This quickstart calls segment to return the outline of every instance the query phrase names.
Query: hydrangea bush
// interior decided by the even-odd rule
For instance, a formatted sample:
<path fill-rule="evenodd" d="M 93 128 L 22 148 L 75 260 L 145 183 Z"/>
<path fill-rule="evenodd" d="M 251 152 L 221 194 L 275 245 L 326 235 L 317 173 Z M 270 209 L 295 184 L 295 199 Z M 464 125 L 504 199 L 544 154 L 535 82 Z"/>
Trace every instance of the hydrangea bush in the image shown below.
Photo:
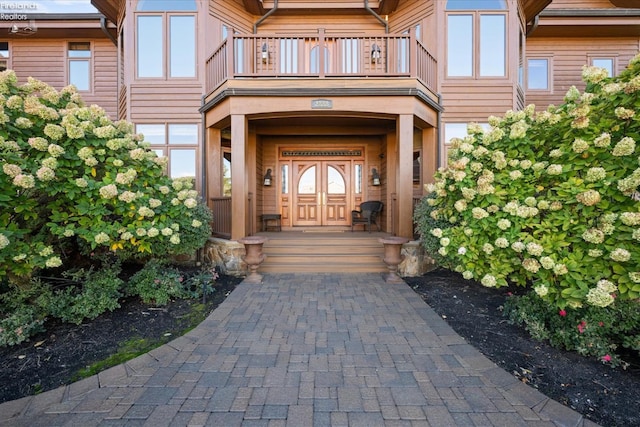
<path fill-rule="evenodd" d="M 74 263 L 80 255 L 111 253 L 125 260 L 134 257 L 162 257 L 171 254 L 191 253 L 204 245 L 209 235 L 210 212 L 199 199 L 191 179 L 171 179 L 165 175 L 166 159 L 158 157 L 140 135 L 134 134 L 132 125 L 124 121 L 112 122 L 101 108 L 94 105 L 86 107 L 72 85 L 59 91 L 42 82 L 29 77 L 27 84 L 18 85 L 15 73 L 10 70 L 0 73 L 0 280 L 5 275 L 13 283 L 26 283 L 35 270 L 61 267 L 65 262 Z"/>
<path fill-rule="evenodd" d="M 428 189 L 437 195 L 429 200 L 431 218 L 446 225 L 422 231 L 439 239 L 437 251 L 456 271 L 489 287 L 507 286 L 507 282 L 532 286 L 538 296 L 558 308 L 587 306 L 607 307 L 617 299 L 637 299 L 640 294 L 640 153 L 640 55 L 631 60 L 628 68 L 615 78 L 609 78 L 604 68 L 584 67 L 582 76 L 587 85 L 583 94 L 573 87 L 567 92 L 563 105 L 538 112 L 532 104 L 521 111 L 508 111 L 503 118 L 489 117 L 489 130 L 472 123 L 465 138 L 452 140 L 448 168 L 438 171 L 435 184 Z"/>

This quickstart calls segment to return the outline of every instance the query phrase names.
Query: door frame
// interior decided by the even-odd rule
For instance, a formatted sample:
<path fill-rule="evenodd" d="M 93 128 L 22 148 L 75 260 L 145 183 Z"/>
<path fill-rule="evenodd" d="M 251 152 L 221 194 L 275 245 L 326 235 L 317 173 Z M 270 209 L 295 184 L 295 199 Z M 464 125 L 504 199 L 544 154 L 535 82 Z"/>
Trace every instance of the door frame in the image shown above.
<path fill-rule="evenodd" d="M 364 193 L 366 189 L 365 181 L 366 177 L 365 166 L 365 157 L 366 147 L 361 144 L 317 145 L 312 146 L 302 144 L 298 145 L 286 145 L 278 146 L 277 164 L 276 168 L 280 181 L 287 179 L 286 185 L 279 181 L 277 199 L 278 210 L 283 213 L 283 217 L 290 218 L 289 229 L 311 226 L 316 227 L 331 227 L 332 225 L 294 225 L 294 214 L 296 207 L 294 184 L 296 185 L 293 166 L 296 161 L 321 162 L 343 161 L 348 163 L 347 172 L 350 176 L 346 179 L 350 188 L 347 192 L 347 199 L 345 205 L 346 222 L 342 226 L 348 226 L 350 222 L 350 212 L 364 200 Z M 287 188 L 287 193 L 282 192 L 282 188 Z"/>

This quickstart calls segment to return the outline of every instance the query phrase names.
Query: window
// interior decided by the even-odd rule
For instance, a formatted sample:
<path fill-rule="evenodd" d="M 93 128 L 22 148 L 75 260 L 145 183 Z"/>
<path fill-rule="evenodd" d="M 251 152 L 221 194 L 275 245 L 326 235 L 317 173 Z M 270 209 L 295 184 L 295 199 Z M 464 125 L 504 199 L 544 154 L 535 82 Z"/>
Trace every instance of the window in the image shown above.
<path fill-rule="evenodd" d="M 502 0 L 448 0 L 447 5 L 447 11 L 469 10 L 465 13 L 454 12 L 447 15 L 447 76 L 452 77 L 506 77 L 506 14 L 479 12 L 481 10 L 506 10 L 506 2 Z"/>
<path fill-rule="evenodd" d="M 543 58 L 527 59 L 527 90 L 549 90 L 549 60 Z"/>
<path fill-rule="evenodd" d="M 9 59 L 10 57 L 9 46 L 8 42 L 0 42 L 0 71 L 4 71 L 8 69 L 9 67 Z"/>
<path fill-rule="evenodd" d="M 311 50 L 310 55 L 310 64 L 309 68 L 311 73 L 320 73 L 320 46 L 315 45 Z M 330 66 L 330 55 L 328 47 L 324 47 L 324 73 L 328 73 L 330 69 L 329 64 Z"/>
<path fill-rule="evenodd" d="M 614 72 L 614 59 L 612 58 L 594 57 L 592 58 L 591 59 L 591 65 L 597 67 L 603 68 L 607 70 L 608 74 L 609 77 L 613 77 L 615 75 Z"/>
<path fill-rule="evenodd" d="M 136 132 L 144 134 L 146 142 L 150 144 L 152 149 L 160 156 L 169 157 L 168 174 L 171 178 L 188 177 L 196 178 L 196 151 L 198 143 L 198 125 L 194 124 L 139 124 L 136 128 Z"/>
<path fill-rule="evenodd" d="M 68 45 L 67 55 L 68 63 L 68 84 L 74 85 L 79 91 L 87 91 L 91 90 L 91 57 L 92 55 L 90 42 L 69 42 Z"/>
<path fill-rule="evenodd" d="M 280 73 L 294 74 L 298 72 L 298 39 L 280 39 Z"/>
<path fill-rule="evenodd" d="M 197 9 L 196 0 L 165 0 L 161 1 L 155 0 L 138 0 L 137 11 L 196 11 Z"/>
<path fill-rule="evenodd" d="M 197 11 L 196 1 L 188 0 L 169 0 L 161 2 L 148 0 L 141 0 L 137 7 L 137 11 L 157 11 L 162 13 L 146 14 L 138 14 L 136 20 L 136 43 L 137 77 L 142 78 L 196 78 L 196 34 L 195 30 L 196 18 L 194 14 L 176 13 L 187 11 Z"/>

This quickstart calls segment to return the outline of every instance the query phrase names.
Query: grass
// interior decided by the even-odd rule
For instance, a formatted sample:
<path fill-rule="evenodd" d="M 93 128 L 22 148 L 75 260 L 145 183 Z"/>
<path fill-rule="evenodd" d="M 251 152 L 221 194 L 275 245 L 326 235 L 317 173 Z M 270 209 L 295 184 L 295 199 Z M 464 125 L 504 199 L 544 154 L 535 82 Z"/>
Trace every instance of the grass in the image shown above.
<path fill-rule="evenodd" d="M 110 368 L 126 362 L 150 351 L 167 343 L 175 336 L 180 336 L 185 334 L 192 330 L 206 318 L 208 314 L 206 305 L 201 303 L 195 303 L 190 306 L 190 311 L 179 319 L 179 323 L 177 332 L 172 330 L 165 333 L 162 337 L 154 338 L 133 337 L 119 344 L 117 352 L 78 371 L 73 375 L 72 380 L 77 381 L 90 377 Z"/>

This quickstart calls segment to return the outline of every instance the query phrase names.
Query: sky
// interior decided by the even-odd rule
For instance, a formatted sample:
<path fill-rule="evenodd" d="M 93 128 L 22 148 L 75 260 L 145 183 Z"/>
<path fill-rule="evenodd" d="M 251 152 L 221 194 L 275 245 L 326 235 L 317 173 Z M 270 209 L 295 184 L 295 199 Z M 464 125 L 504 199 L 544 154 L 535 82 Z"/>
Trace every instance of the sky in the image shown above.
<path fill-rule="evenodd" d="M 0 3 L 0 12 L 6 13 L 25 14 L 58 13 L 97 13 L 97 10 L 91 5 L 90 0 L 2 0 Z"/>

